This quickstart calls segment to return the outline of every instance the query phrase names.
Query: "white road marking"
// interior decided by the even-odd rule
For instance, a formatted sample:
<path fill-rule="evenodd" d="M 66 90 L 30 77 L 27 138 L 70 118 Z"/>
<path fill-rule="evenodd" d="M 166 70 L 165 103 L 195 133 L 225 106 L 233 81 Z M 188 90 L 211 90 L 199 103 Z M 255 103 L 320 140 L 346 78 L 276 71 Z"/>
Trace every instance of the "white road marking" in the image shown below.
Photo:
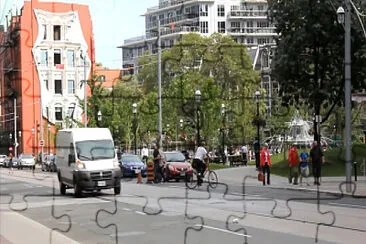
<path fill-rule="evenodd" d="M 343 206 L 352 207 L 361 208 L 366 209 L 366 206 L 360 205 L 349 204 L 345 204 L 330 202 L 329 205 Z"/>
<path fill-rule="evenodd" d="M 127 208 L 123 208 L 123 210 L 127 211 L 131 211 L 131 209 Z"/>
<path fill-rule="evenodd" d="M 139 211 L 135 211 L 136 213 L 141 215 L 145 215 L 147 214 Z"/>
<path fill-rule="evenodd" d="M 118 233 L 117 236 L 120 237 L 132 236 L 143 235 L 147 233 L 145 232 L 125 232 L 121 233 Z M 115 234 L 111 234 L 113 235 L 109 235 L 111 236 L 115 236 Z"/>
<path fill-rule="evenodd" d="M 241 192 L 232 192 L 229 194 L 235 195 L 246 196 L 261 197 L 262 197 L 262 195 L 258 195 L 252 194 L 254 195 L 239 193 Z"/>
<path fill-rule="evenodd" d="M 198 227 L 202 227 L 201 226 L 204 228 L 210 229 L 223 232 L 226 233 L 235 235 L 247 237 L 251 238 L 252 237 L 251 235 L 247 235 L 240 233 L 235 232 L 223 229 L 210 226 L 205 225 L 201 225 L 197 224 L 194 226 Z"/>

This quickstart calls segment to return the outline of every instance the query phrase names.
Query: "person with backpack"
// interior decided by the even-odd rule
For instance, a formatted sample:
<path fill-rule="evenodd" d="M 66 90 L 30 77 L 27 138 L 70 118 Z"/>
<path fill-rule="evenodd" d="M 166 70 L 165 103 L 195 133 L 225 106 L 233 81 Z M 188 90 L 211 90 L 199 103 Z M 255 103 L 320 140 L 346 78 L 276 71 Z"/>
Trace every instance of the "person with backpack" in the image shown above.
<path fill-rule="evenodd" d="M 302 179 L 305 178 L 305 182 L 308 187 L 309 185 L 308 181 L 307 179 L 309 175 L 309 164 L 308 166 L 309 155 L 307 151 L 306 153 L 306 148 L 304 145 L 302 152 L 300 154 L 300 184 L 302 187 Z"/>
<path fill-rule="evenodd" d="M 289 182 L 291 185 L 293 178 L 294 180 L 294 185 L 298 185 L 299 166 L 299 162 L 300 162 L 296 144 L 293 144 L 289 151 L 288 158 L 289 165 L 290 169 L 289 176 Z"/>

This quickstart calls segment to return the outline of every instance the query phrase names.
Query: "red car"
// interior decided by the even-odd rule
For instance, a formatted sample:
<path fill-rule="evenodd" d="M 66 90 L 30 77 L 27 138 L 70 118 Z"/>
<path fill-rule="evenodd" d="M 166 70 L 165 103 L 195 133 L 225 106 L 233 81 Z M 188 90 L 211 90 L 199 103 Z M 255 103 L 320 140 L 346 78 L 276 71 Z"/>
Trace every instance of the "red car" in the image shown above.
<path fill-rule="evenodd" d="M 183 153 L 182 153 L 178 151 L 175 151 L 171 152 L 164 152 L 163 160 L 164 162 L 163 175 L 164 179 L 166 182 L 174 178 L 177 182 L 181 179 L 186 179 L 187 177 L 191 177 L 193 174 L 193 169 L 191 165 L 187 160 Z"/>

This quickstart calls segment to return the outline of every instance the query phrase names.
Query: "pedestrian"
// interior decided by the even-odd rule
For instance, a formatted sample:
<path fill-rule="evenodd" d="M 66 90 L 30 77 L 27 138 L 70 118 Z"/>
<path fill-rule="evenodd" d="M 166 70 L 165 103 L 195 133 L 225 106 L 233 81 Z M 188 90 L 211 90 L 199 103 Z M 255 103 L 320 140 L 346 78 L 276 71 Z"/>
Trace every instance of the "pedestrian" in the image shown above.
<path fill-rule="evenodd" d="M 293 178 L 294 180 L 294 185 L 298 185 L 299 166 L 299 163 L 300 161 L 297 149 L 297 145 L 294 143 L 290 149 L 289 152 L 288 157 L 288 161 L 290 169 L 289 176 L 289 182 L 291 185 Z"/>
<path fill-rule="evenodd" d="M 161 162 L 161 158 L 162 158 L 160 153 L 159 146 L 155 144 L 153 153 L 154 171 L 154 183 L 160 183 L 162 179 L 161 169 L 160 168 Z"/>
<path fill-rule="evenodd" d="M 306 153 L 306 148 L 304 145 L 302 152 L 300 154 L 300 184 L 302 187 L 302 179 L 305 178 L 305 182 L 308 187 L 309 185 L 308 181 L 309 171 L 309 164 L 308 166 L 309 155 L 307 151 Z"/>
<path fill-rule="evenodd" d="M 148 152 L 148 148 L 144 145 L 144 146 L 141 151 L 141 155 L 142 159 L 145 163 L 145 165 L 147 164 L 149 151 Z"/>
<path fill-rule="evenodd" d="M 10 168 L 9 172 L 10 173 L 8 174 L 13 173 L 13 156 L 11 152 L 9 155 L 9 162 L 8 167 Z"/>
<path fill-rule="evenodd" d="M 247 167 L 248 159 L 248 150 L 246 145 L 244 144 L 241 149 L 243 162 L 245 167 L 246 165 Z"/>
<path fill-rule="evenodd" d="M 325 161 L 323 152 L 320 145 L 319 145 L 317 141 L 314 141 L 310 152 L 310 156 L 312 164 L 312 167 L 314 179 L 314 185 L 320 185 L 321 169 L 322 163 L 326 162 Z"/>
<path fill-rule="evenodd" d="M 192 166 L 197 172 L 198 186 L 200 186 L 203 182 L 202 178 L 201 177 L 205 171 L 206 170 L 206 166 L 205 161 L 209 158 L 208 155 L 207 151 L 204 146 L 204 142 L 200 142 L 195 154 L 195 156 L 193 160 Z"/>
<path fill-rule="evenodd" d="M 271 163 L 270 154 L 268 150 L 268 145 L 269 144 L 265 143 L 260 153 L 260 166 L 262 170 L 263 176 L 263 185 L 266 185 L 265 181 L 266 175 L 267 172 L 267 184 L 270 185 L 270 169 Z"/>

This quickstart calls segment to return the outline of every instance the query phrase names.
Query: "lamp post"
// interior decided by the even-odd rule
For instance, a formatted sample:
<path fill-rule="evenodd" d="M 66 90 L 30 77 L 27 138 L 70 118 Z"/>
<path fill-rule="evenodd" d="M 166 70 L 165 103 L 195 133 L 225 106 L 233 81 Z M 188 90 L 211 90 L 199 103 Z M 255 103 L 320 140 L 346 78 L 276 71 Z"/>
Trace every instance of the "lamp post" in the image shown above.
<path fill-rule="evenodd" d="M 31 130 L 32 136 L 32 152 L 33 156 L 35 156 L 34 147 L 34 136 L 35 130 L 32 126 Z"/>
<path fill-rule="evenodd" d="M 260 95 L 260 91 L 258 90 L 256 90 L 255 95 L 256 99 L 257 113 L 257 132 L 257 138 L 256 142 L 254 146 L 255 146 L 255 154 L 256 164 L 256 168 L 259 169 L 260 161 L 260 133 L 259 116 L 259 107 Z"/>
<path fill-rule="evenodd" d="M 99 110 L 97 114 L 97 118 L 98 124 L 99 126 L 102 120 L 102 114 L 100 110 Z"/>
<path fill-rule="evenodd" d="M 134 117 L 133 123 L 134 127 L 134 145 L 135 155 L 137 155 L 137 134 L 136 136 L 137 130 L 137 122 L 136 118 L 137 110 L 137 104 L 135 103 L 134 102 L 132 106 L 132 110 Z"/>
<path fill-rule="evenodd" d="M 351 140 L 351 12 L 350 14 L 351 9 L 351 5 L 350 0 L 344 0 L 345 4 L 346 10 L 341 7 L 338 8 L 337 12 L 338 22 L 342 24 L 344 23 L 345 35 L 345 136 L 344 134 L 345 147 L 346 175 L 346 191 L 351 192 L 352 161 L 351 154 L 352 141 Z"/>
<path fill-rule="evenodd" d="M 201 98 L 201 94 L 200 90 L 196 90 L 195 93 L 196 110 L 197 122 L 197 146 L 199 146 L 200 142 L 200 108 Z"/>
<path fill-rule="evenodd" d="M 50 156 L 50 137 L 51 127 L 49 123 L 47 127 L 48 127 L 48 153 Z"/>
<path fill-rule="evenodd" d="M 226 122 L 226 113 L 225 104 L 221 104 L 221 108 L 222 122 L 222 132 L 221 130 L 222 134 L 222 160 L 224 164 L 226 161 L 225 144 L 225 138 Z"/>
<path fill-rule="evenodd" d="M 86 129 L 87 125 L 87 88 L 86 71 L 86 59 L 87 55 L 85 52 L 85 55 L 81 49 L 80 59 L 81 58 L 82 58 L 84 63 L 84 126 Z"/>
<path fill-rule="evenodd" d="M 179 123 L 181 132 L 182 132 L 183 128 L 183 119 L 180 119 Z M 183 149 L 182 147 L 183 145 L 180 147 Z"/>
<path fill-rule="evenodd" d="M 22 148 L 21 147 L 22 143 L 20 142 L 22 142 L 21 138 L 22 134 L 22 131 L 18 131 L 19 141 L 19 154 L 23 151 L 21 150 Z"/>

